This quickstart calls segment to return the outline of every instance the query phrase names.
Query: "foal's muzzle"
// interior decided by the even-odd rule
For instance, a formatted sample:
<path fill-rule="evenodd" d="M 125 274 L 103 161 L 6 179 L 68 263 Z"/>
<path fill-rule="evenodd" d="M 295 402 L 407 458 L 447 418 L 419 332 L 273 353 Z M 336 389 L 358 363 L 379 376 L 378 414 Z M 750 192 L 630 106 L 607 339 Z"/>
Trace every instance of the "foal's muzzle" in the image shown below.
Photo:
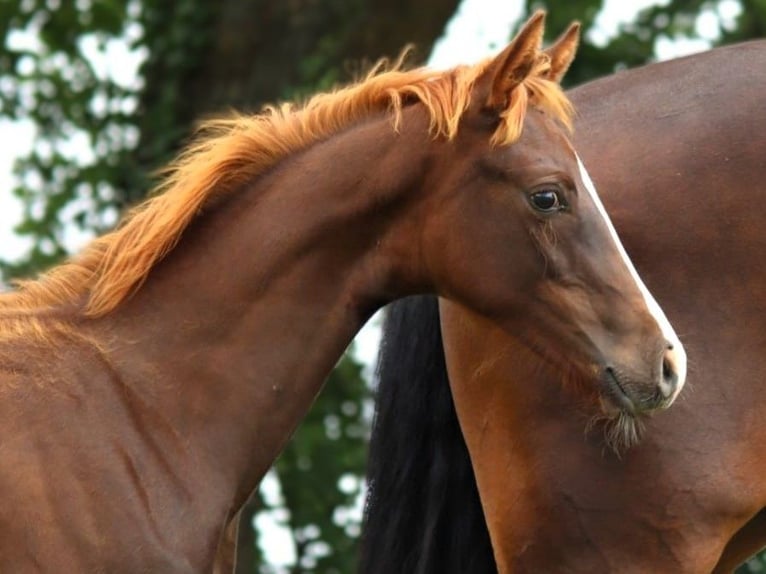
<path fill-rule="evenodd" d="M 677 366 L 678 356 L 672 344 L 668 344 L 659 358 L 657 365 L 651 368 L 650 374 L 642 376 L 635 370 L 611 364 L 604 367 L 601 376 L 601 388 L 602 406 L 607 415 L 615 415 L 622 412 L 632 415 L 638 415 L 669 407 L 678 395 L 681 382 Z"/>

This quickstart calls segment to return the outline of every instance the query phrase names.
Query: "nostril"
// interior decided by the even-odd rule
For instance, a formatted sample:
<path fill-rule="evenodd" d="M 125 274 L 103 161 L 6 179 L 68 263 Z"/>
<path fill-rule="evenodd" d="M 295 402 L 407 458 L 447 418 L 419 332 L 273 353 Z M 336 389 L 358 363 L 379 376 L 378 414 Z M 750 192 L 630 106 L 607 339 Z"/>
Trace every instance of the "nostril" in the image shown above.
<path fill-rule="evenodd" d="M 662 369 L 663 380 L 669 382 L 675 380 L 677 377 L 676 373 L 667 357 L 663 358 Z"/>
<path fill-rule="evenodd" d="M 670 398 L 676 390 L 678 382 L 678 375 L 671 355 L 672 349 L 672 345 L 668 345 L 668 350 L 664 353 L 662 361 L 662 379 L 659 386 L 662 394 L 665 399 Z"/>

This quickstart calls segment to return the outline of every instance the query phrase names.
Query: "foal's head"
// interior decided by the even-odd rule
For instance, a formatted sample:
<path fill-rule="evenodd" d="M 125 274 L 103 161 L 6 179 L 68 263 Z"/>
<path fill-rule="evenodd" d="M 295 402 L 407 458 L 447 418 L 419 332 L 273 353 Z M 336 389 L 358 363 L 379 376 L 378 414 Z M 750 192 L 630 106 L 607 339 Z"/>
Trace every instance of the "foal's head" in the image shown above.
<path fill-rule="evenodd" d="M 441 295 L 491 320 L 541 357 L 584 382 L 597 395 L 606 416 L 634 420 L 638 414 L 672 404 L 685 380 L 685 352 L 668 321 L 637 275 L 617 237 L 585 169 L 568 139 L 569 105 L 557 83 L 572 60 L 577 45 L 577 27 L 572 27 L 549 51 L 539 51 L 544 16 L 537 13 L 500 55 L 476 69 L 469 100 L 452 145 L 453 149 L 436 158 L 442 192 L 423 226 L 425 266 L 436 276 Z M 447 347 L 450 370 L 461 361 L 461 349 Z"/>

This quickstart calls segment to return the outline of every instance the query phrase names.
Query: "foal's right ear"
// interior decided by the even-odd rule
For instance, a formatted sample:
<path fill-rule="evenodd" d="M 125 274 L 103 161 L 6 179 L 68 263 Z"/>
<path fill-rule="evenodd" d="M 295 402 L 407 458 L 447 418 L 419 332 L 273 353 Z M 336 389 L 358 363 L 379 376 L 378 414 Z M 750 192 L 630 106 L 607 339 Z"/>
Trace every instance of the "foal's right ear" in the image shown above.
<path fill-rule="evenodd" d="M 500 111 L 507 107 L 511 92 L 526 79 L 538 60 L 543 35 L 545 15 L 544 11 L 538 10 L 527 22 L 509 45 L 497 56 L 490 63 L 477 80 L 478 94 L 488 94 L 484 107 Z"/>
<path fill-rule="evenodd" d="M 573 61 L 578 47 L 580 34 L 580 22 L 573 22 L 565 32 L 548 48 L 544 52 L 550 59 L 550 70 L 544 75 L 548 79 L 559 84 L 563 77 Z"/>

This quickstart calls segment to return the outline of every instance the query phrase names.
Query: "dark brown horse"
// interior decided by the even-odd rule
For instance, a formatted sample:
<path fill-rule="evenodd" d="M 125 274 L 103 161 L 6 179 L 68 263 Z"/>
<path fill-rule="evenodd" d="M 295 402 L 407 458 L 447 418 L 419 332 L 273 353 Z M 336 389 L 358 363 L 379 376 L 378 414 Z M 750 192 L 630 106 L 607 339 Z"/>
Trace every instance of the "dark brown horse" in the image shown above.
<path fill-rule="evenodd" d="M 497 59 L 443 73 L 424 70 L 383 72 L 347 89 L 314 98 L 303 108 L 280 107 L 262 115 L 215 122 L 173 168 L 160 194 L 137 209 L 117 231 L 95 241 L 76 259 L 0 298 L 0 448 L 0 572 L 209 572 L 223 528 L 256 485 L 308 407 L 327 374 L 360 326 L 379 305 L 409 293 L 434 292 L 486 315 L 585 370 L 599 368 L 599 387 L 611 409 L 634 413 L 669 406 L 683 383 L 686 359 L 677 338 L 624 257 L 565 132 L 570 108 L 557 83 L 575 53 L 572 37 L 547 54 L 539 51 L 544 17 L 538 13 Z M 554 235 L 567 253 L 551 252 Z"/>
<path fill-rule="evenodd" d="M 645 420 L 645 439 L 620 459 L 604 449 L 597 426 L 584 434 L 585 423 L 598 411 L 596 397 L 571 406 L 588 382 L 575 388 L 561 385 L 564 374 L 514 333 L 457 303 L 442 301 L 439 308 L 450 382 L 468 451 L 462 440 L 448 395 L 435 302 L 410 303 L 393 311 L 383 345 L 378 408 L 372 441 L 371 481 L 362 572 L 369 574 L 398 571 L 423 574 L 513 572 L 728 572 L 766 544 L 766 352 L 766 235 L 764 197 L 766 163 L 766 42 L 754 42 L 618 74 L 569 92 L 577 108 L 576 141 L 632 258 L 685 340 L 691 356 L 688 393 L 668 413 Z M 496 562 L 492 555 L 467 452 L 471 457 Z"/>

